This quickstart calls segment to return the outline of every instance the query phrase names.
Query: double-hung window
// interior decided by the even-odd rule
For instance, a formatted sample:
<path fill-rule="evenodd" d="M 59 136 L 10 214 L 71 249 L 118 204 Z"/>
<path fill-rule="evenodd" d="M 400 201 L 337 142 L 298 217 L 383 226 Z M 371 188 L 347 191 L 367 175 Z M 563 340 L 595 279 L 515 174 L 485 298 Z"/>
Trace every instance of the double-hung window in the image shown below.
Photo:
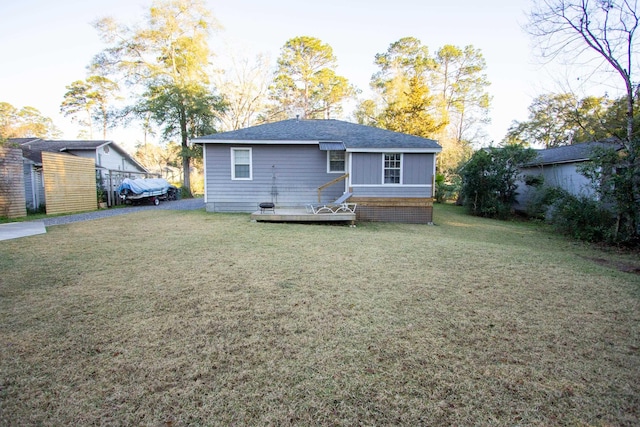
<path fill-rule="evenodd" d="M 326 153 L 328 153 L 328 172 L 345 172 L 345 151 L 330 150 Z"/>
<path fill-rule="evenodd" d="M 384 154 L 384 175 L 383 180 L 384 184 L 401 184 L 401 153 L 390 153 L 388 154 Z"/>
<path fill-rule="evenodd" d="M 231 148 L 231 160 L 232 180 L 252 180 L 252 153 L 251 148 Z"/>

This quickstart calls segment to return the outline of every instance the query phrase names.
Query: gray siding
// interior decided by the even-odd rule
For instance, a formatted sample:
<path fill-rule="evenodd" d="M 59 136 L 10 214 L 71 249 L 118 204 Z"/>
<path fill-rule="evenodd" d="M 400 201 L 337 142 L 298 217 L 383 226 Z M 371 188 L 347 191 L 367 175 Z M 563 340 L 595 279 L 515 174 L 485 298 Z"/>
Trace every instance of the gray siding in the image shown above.
<path fill-rule="evenodd" d="M 578 162 L 570 162 L 572 163 L 556 164 L 535 167 L 523 168 L 520 173 L 524 176 L 528 175 L 535 176 L 542 175 L 544 179 L 544 185 L 548 187 L 558 187 L 563 189 L 576 196 L 582 196 L 594 198 L 595 194 L 590 182 L 585 176 L 579 173 L 577 167 L 582 163 Z M 520 210 L 526 210 L 532 198 L 534 198 L 538 190 L 534 187 L 527 186 L 521 179 L 517 183 L 515 209 Z"/>
<path fill-rule="evenodd" d="M 394 198 L 428 198 L 432 197 L 431 187 L 421 186 L 415 186 L 411 187 L 396 185 L 382 185 L 384 186 L 370 187 L 367 186 L 363 187 L 353 187 L 353 196 L 358 197 Z"/>
<path fill-rule="evenodd" d="M 317 202 L 317 188 L 341 175 L 327 172 L 327 154 L 316 145 L 227 145 L 205 144 L 206 160 L 207 210 L 215 212 L 252 212 L 257 210 L 260 202 L 274 202 L 279 206 L 301 206 L 305 204 Z M 231 147 L 252 147 L 252 180 L 231 180 L 231 151 Z M 342 181 L 322 191 L 322 202 L 330 202 L 336 200 L 344 191 L 345 182 Z"/>
<path fill-rule="evenodd" d="M 352 176 L 351 181 L 353 185 L 381 184 L 382 178 L 382 153 L 352 153 Z"/>
<path fill-rule="evenodd" d="M 432 184 L 432 178 L 434 156 L 431 154 L 420 154 L 411 153 L 403 155 L 403 184 L 409 185 Z"/>
<path fill-rule="evenodd" d="M 351 183 L 354 197 L 368 197 L 411 198 L 415 197 L 428 198 L 432 197 L 432 182 L 434 154 L 416 153 L 409 153 L 403 154 L 403 168 L 402 175 L 403 183 L 398 185 L 382 184 L 383 153 L 352 153 L 352 174 Z"/>
<path fill-rule="evenodd" d="M 45 198 L 43 181 L 42 176 L 42 169 L 34 169 L 33 163 L 25 162 L 23 164 L 24 184 L 26 209 L 37 209 L 40 205 L 45 203 Z"/>
<path fill-rule="evenodd" d="M 34 206 L 34 187 L 32 177 L 32 172 L 31 174 L 32 167 L 31 163 L 27 163 L 23 163 L 24 184 L 26 208 L 29 209 L 33 209 L 37 206 Z"/>

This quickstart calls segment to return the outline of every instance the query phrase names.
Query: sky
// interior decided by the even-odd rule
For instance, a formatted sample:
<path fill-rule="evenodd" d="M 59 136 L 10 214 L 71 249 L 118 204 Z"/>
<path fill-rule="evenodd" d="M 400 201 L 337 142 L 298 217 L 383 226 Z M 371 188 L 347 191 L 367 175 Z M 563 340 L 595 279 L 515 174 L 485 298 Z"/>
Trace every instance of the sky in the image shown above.
<path fill-rule="evenodd" d="M 225 51 L 231 50 L 249 58 L 266 53 L 274 65 L 281 48 L 287 40 L 299 36 L 313 36 L 330 45 L 338 61 L 337 73 L 368 95 L 370 76 L 378 70 L 373 61 L 376 54 L 385 52 L 391 43 L 408 36 L 417 38 L 433 53 L 446 44 L 462 47 L 470 45 L 482 52 L 487 64 L 486 74 L 491 84 L 488 90 L 492 97 L 491 122 L 486 128 L 489 137 L 486 142 L 500 143 L 513 120 L 524 121 L 528 116 L 528 107 L 537 95 L 557 91 L 578 81 L 572 71 L 554 64 L 545 64 L 535 55 L 533 40 L 522 30 L 532 0 L 457 0 L 453 1 L 413 0 L 325 0 L 318 2 L 287 0 L 207 0 L 207 5 L 223 28 L 214 34 L 211 46 L 217 53 L 217 60 L 224 62 Z M 123 23 L 143 22 L 151 0 L 26 0 L 14 1 L 2 0 L 0 4 L 0 100 L 19 108 L 30 106 L 51 118 L 67 139 L 77 139 L 79 128 L 58 111 L 67 87 L 71 82 L 87 78 L 86 67 L 94 56 L 106 47 L 90 23 L 108 15 Z M 142 137 L 142 130 L 111 131 L 106 137 L 131 150 Z M 581 87 L 585 94 L 604 95 Z"/>

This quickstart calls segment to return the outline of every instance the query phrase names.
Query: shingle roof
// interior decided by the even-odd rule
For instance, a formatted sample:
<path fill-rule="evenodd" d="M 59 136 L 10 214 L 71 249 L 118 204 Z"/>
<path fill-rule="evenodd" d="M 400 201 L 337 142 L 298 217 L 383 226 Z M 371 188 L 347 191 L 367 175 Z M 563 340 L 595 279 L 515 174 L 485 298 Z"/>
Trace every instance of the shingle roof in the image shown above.
<path fill-rule="evenodd" d="M 525 166 L 543 165 L 587 161 L 592 153 L 595 147 L 612 148 L 617 150 L 622 147 L 621 143 L 617 140 L 604 141 L 583 143 L 564 146 L 549 149 L 537 150 L 539 155 L 531 162 Z"/>
<path fill-rule="evenodd" d="M 206 143 L 248 141 L 271 141 L 275 143 L 279 141 L 342 142 L 347 149 L 395 149 L 399 148 L 422 149 L 432 151 L 441 151 L 441 146 L 434 140 L 338 120 L 303 120 L 292 119 L 260 125 L 238 130 L 209 135 L 193 139 L 193 143 Z"/>
<path fill-rule="evenodd" d="M 107 144 L 142 170 L 147 171 L 144 167 L 125 151 L 112 141 L 106 140 L 45 140 L 34 138 L 16 138 L 9 141 L 19 143 L 22 149 L 24 157 L 38 164 L 42 163 L 42 151 L 55 153 L 71 151 L 91 151 L 95 153 L 96 149 Z"/>

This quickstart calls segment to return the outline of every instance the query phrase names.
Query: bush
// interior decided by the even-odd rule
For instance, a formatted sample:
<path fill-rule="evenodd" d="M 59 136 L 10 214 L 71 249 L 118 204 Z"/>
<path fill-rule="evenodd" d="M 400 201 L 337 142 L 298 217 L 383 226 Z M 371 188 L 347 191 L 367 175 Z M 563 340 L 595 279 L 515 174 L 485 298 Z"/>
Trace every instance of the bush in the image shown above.
<path fill-rule="evenodd" d="M 574 238 L 580 240 L 591 242 L 611 242 L 615 223 L 612 213 L 598 202 L 587 197 L 583 196 L 576 197 L 564 191 L 550 206 L 547 212 L 546 218 L 556 231 Z"/>
<path fill-rule="evenodd" d="M 537 188 L 529 200 L 526 207 L 526 212 L 527 216 L 540 219 L 545 219 L 547 215 L 547 212 L 552 204 L 570 194 L 566 191 L 559 187 L 546 186 L 542 185 L 541 187 Z"/>
<path fill-rule="evenodd" d="M 509 145 L 499 148 L 491 147 L 480 150 L 474 153 L 470 160 L 459 170 L 462 179 L 461 194 L 463 202 L 472 215 L 504 219 L 512 216 L 512 208 L 516 195 L 517 184 L 520 174 L 519 166 L 532 160 L 536 154 L 534 150 L 515 145 Z"/>
<path fill-rule="evenodd" d="M 445 175 L 438 173 L 435 180 L 436 187 L 435 196 L 435 201 L 438 203 L 443 203 L 448 200 L 452 200 L 456 198 L 460 189 L 460 183 L 459 177 L 455 176 L 451 183 L 447 181 Z"/>

